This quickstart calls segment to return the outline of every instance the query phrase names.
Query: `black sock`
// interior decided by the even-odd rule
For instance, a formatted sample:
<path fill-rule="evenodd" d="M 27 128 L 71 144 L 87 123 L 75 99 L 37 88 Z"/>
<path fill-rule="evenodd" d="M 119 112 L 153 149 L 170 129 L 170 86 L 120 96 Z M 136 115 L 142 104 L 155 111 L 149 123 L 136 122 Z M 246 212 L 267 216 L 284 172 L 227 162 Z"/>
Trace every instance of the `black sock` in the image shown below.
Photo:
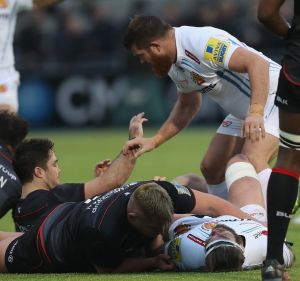
<path fill-rule="evenodd" d="M 295 172 L 280 168 L 276 167 L 277 168 L 273 168 L 272 173 L 269 180 L 267 192 L 267 203 L 268 225 L 268 236 L 267 259 L 277 259 L 279 263 L 283 264 L 283 244 L 285 239 L 289 224 L 291 215 L 297 196 L 298 190 L 299 174 Z"/>

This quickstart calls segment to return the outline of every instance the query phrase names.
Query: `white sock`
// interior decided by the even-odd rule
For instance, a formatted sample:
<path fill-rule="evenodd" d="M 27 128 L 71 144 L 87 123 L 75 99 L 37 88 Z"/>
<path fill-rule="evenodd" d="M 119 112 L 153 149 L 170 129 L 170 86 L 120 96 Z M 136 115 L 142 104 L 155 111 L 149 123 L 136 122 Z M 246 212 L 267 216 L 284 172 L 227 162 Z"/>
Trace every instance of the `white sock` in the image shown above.
<path fill-rule="evenodd" d="M 269 168 L 267 168 L 258 173 L 258 177 L 261 185 L 263 196 L 266 208 L 267 208 L 267 191 L 268 183 L 272 170 Z"/>
<path fill-rule="evenodd" d="M 208 193 L 211 194 L 215 195 L 226 200 L 228 199 L 228 192 L 227 188 L 226 183 L 224 180 L 222 183 L 215 185 L 208 185 Z"/>

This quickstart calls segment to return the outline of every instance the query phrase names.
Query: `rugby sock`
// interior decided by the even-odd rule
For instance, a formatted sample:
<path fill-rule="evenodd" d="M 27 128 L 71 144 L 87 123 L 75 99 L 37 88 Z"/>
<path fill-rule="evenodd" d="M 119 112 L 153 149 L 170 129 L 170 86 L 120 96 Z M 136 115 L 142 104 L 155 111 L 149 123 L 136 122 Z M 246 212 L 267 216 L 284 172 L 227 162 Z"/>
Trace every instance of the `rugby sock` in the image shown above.
<path fill-rule="evenodd" d="M 284 241 L 288 228 L 291 216 L 292 210 L 294 206 L 297 196 L 298 190 L 299 174 L 293 171 L 292 171 L 276 167 L 272 170 L 268 186 L 267 195 L 267 199 L 268 227 L 268 238 L 267 255 L 267 259 L 277 259 L 279 263 L 283 264 L 283 245 Z"/>
<path fill-rule="evenodd" d="M 208 184 L 208 193 L 211 194 L 215 195 L 226 200 L 227 200 L 228 196 L 228 192 L 227 188 L 226 183 L 224 180 L 222 183 L 215 185 Z"/>
<path fill-rule="evenodd" d="M 266 210 L 267 208 L 267 203 L 266 205 L 267 197 L 267 189 L 269 180 L 272 170 L 273 169 L 267 168 L 257 174 L 258 176 L 259 181 L 261 185 L 263 196 L 265 204 Z"/>

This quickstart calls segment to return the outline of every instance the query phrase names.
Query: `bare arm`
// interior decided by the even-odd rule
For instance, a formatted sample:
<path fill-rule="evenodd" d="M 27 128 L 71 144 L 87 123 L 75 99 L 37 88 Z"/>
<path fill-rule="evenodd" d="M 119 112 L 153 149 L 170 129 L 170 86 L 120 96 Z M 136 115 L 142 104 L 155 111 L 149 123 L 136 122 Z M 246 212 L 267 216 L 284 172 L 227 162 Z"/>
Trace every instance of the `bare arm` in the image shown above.
<path fill-rule="evenodd" d="M 37 9 L 45 7 L 50 6 L 63 1 L 64 0 L 33 0 L 33 9 Z"/>
<path fill-rule="evenodd" d="M 260 136 L 265 137 L 265 131 L 264 127 L 263 120 L 264 109 L 268 95 L 269 89 L 269 62 L 265 59 L 257 54 L 248 50 L 241 47 L 236 49 L 229 61 L 229 69 L 237 72 L 244 73 L 248 73 L 250 81 L 251 87 L 251 98 L 249 112 L 247 117 L 245 120 L 243 128 L 243 135 L 253 141 L 259 140 Z"/>
<path fill-rule="evenodd" d="M 225 200 L 213 195 L 207 193 L 203 193 L 195 190 L 193 190 L 194 196 L 195 194 L 196 203 L 194 209 L 190 212 L 194 214 L 199 214 L 203 215 L 203 214 L 215 217 L 223 215 L 230 215 L 243 219 L 252 219 L 249 215 L 245 213 L 231 203 Z"/>
<path fill-rule="evenodd" d="M 120 154 L 105 170 L 100 172 L 97 177 L 90 181 L 86 183 L 84 187 L 85 195 L 85 199 L 90 198 L 100 193 L 106 192 L 111 190 L 125 183 L 131 174 L 136 162 L 136 158 L 130 154 L 126 155 Z M 139 113 L 131 118 L 129 126 L 129 138 L 138 136 L 139 137 L 143 136 L 143 123 L 148 120 L 144 117 L 144 113 Z"/>
<path fill-rule="evenodd" d="M 179 94 L 177 101 L 169 117 L 162 126 L 155 136 L 151 138 L 137 138 L 128 142 L 124 147 L 123 151 L 126 155 L 130 150 L 139 148 L 135 154 L 136 158 L 146 152 L 148 152 L 159 146 L 174 136 L 189 124 L 199 109 L 201 104 L 201 95 L 197 92 L 192 92 L 194 93 Z"/>
<path fill-rule="evenodd" d="M 266 26 L 269 30 L 278 35 L 283 37 L 287 37 L 288 31 L 290 27 L 289 23 L 280 15 L 280 9 L 283 4 L 286 0 L 261 0 L 259 4 L 257 15 L 260 22 Z"/>

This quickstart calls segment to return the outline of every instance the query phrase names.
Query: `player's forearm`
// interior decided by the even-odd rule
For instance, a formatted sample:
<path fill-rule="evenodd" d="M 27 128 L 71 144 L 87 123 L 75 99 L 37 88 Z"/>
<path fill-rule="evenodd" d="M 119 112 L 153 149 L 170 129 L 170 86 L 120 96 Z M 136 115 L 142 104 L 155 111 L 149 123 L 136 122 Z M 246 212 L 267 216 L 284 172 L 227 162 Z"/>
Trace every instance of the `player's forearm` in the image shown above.
<path fill-rule="evenodd" d="M 248 69 L 247 69 L 251 85 L 251 99 L 249 112 L 258 114 L 263 115 L 264 109 L 268 95 L 269 91 L 269 62 L 262 58 L 256 57 L 255 61 L 249 64 Z"/>
<path fill-rule="evenodd" d="M 186 97 L 179 96 L 177 101 L 172 111 L 171 112 L 169 117 L 163 125 L 158 132 L 153 138 L 155 143 L 155 147 L 159 146 L 174 136 L 178 133 L 190 123 L 198 111 L 201 103 L 201 96 L 197 93 L 188 93 Z"/>
<path fill-rule="evenodd" d="M 36 9 L 37 9 L 45 7 L 50 6 L 63 1 L 64 0 L 33 0 L 33 8 Z"/>
<path fill-rule="evenodd" d="M 126 156 L 121 153 L 113 162 L 109 168 L 101 175 L 95 178 L 91 181 L 85 184 L 85 198 L 87 199 L 92 197 L 100 193 L 107 192 L 111 190 L 124 184 L 131 174 L 133 169 L 135 165 L 136 159 L 130 156 Z"/>

